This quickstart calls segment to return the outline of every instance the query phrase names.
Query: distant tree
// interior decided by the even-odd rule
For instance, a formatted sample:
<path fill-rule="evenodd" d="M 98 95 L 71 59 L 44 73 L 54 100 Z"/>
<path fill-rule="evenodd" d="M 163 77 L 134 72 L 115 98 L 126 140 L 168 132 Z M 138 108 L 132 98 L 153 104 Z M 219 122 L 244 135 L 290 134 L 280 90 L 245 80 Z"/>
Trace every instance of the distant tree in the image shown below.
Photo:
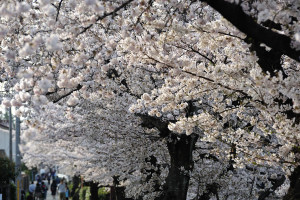
<path fill-rule="evenodd" d="M 1 173 L 0 180 L 0 185 L 5 185 L 9 184 L 9 180 L 15 178 L 15 166 L 13 162 L 11 161 L 6 157 L 0 157 L 0 169 Z"/>
<path fill-rule="evenodd" d="M 3 197 L 3 199 L 8 199 L 15 200 L 15 196 L 16 190 L 14 185 L 12 184 L 10 184 L 10 180 L 14 180 L 15 178 L 15 164 L 6 157 L 1 157 L 0 155 L 0 193 L 2 193 Z"/>

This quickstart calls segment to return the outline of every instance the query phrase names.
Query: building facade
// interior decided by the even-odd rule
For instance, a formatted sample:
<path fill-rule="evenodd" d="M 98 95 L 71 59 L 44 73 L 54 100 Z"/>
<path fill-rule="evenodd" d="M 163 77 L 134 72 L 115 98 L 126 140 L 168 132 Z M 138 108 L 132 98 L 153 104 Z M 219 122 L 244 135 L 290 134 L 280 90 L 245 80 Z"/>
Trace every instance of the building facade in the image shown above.
<path fill-rule="evenodd" d="M 5 153 L 8 158 L 9 156 L 9 129 L 7 125 L 3 123 L 0 123 L 0 150 L 4 150 Z M 15 140 L 14 136 L 15 134 L 13 130 L 12 147 L 12 156 L 14 162 L 15 160 Z"/>

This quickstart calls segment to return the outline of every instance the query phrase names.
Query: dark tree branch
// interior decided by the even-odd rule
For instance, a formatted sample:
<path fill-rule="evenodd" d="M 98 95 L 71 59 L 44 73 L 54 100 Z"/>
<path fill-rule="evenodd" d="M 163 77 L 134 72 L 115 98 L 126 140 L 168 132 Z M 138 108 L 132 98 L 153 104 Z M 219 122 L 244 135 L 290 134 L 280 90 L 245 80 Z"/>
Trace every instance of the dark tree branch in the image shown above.
<path fill-rule="evenodd" d="M 266 27 L 271 29 L 282 30 L 281 25 L 282 24 L 276 23 L 274 22 L 268 19 L 269 20 L 267 20 L 263 22 L 262 21 L 262 25 Z"/>
<path fill-rule="evenodd" d="M 203 79 L 207 81 L 215 84 L 219 86 L 228 90 L 236 92 L 242 95 L 246 98 L 248 99 L 252 99 L 252 97 L 247 94 L 247 93 L 242 90 L 238 89 L 235 89 L 230 87 L 214 81 L 214 80 L 207 77 L 196 74 L 195 73 L 184 70 L 182 70 L 182 72 L 199 78 Z M 158 63 L 160 63 L 164 65 L 169 68 L 173 69 L 174 67 L 166 63 L 164 63 L 148 55 L 146 55 L 148 58 Z M 262 100 L 254 100 L 257 102 L 261 103 L 262 105 L 266 105 L 266 103 Z"/>
<path fill-rule="evenodd" d="M 237 28 L 242 32 L 247 35 L 245 41 L 252 44 L 252 50 L 256 51 L 259 58 L 258 62 L 263 70 L 265 72 L 269 71 L 272 76 L 276 75 L 276 71 L 283 71 L 283 77 L 287 77 L 282 68 L 281 63 L 281 56 L 285 55 L 299 62 L 300 60 L 300 51 L 295 50 L 290 46 L 291 42 L 291 38 L 287 36 L 273 31 L 260 25 L 250 16 L 246 14 L 240 6 L 233 3 L 230 3 L 224 0 L 200 0 L 208 4 L 222 15 Z M 300 121 L 300 115 L 292 110 L 285 111 L 285 113 L 289 119 L 295 118 L 297 125 Z M 259 47 L 262 43 L 266 45 L 271 48 L 270 52 L 266 51 L 263 47 Z M 271 25 L 269 21 L 269 26 L 275 26 L 275 24 Z M 280 28 L 277 25 L 276 28 Z"/>
<path fill-rule="evenodd" d="M 281 64 L 281 56 L 282 56 L 281 52 L 275 51 L 277 50 L 272 49 L 269 51 L 267 51 L 265 47 L 260 46 L 260 43 L 252 39 L 253 38 L 246 37 L 245 40 L 246 43 L 252 44 L 250 48 L 251 51 L 255 51 L 257 56 L 259 57 L 258 63 L 264 72 L 269 72 L 271 76 L 276 76 L 278 70 L 282 71 L 283 78 L 286 78 L 287 76 L 284 71 Z"/>
<path fill-rule="evenodd" d="M 198 50 L 190 46 L 189 48 L 191 49 L 188 49 L 184 47 L 182 47 L 178 45 L 171 45 L 173 46 L 180 49 L 190 52 L 193 52 L 199 55 L 204 58 L 208 61 L 214 65 L 217 63 L 215 62 L 207 56 L 202 53 Z"/>
<path fill-rule="evenodd" d="M 287 36 L 273 31 L 262 26 L 255 22 L 253 18 L 245 13 L 242 9 L 240 5 L 237 5 L 233 3 L 230 3 L 224 0 L 202 0 L 200 1 L 205 2 L 208 4 L 222 15 L 237 28 L 242 32 L 246 34 L 247 36 L 252 38 L 256 41 L 265 44 L 278 52 L 283 55 L 284 54 L 297 61 L 300 61 L 300 51 L 295 50 L 290 46 L 291 42 L 291 38 Z M 280 70 L 282 69 L 277 69 Z"/>
<path fill-rule="evenodd" d="M 120 10 L 125 7 L 133 1 L 135 0 L 128 0 L 111 12 L 107 13 L 105 12 L 102 16 L 98 16 L 97 20 L 96 18 L 96 22 L 97 22 L 111 15 L 114 15 L 115 14 Z M 89 26 L 83 28 L 83 30 L 77 35 L 79 35 L 85 32 L 91 28 L 94 24 L 90 24 Z"/>
<path fill-rule="evenodd" d="M 138 17 L 136 22 L 135 24 L 136 26 L 139 22 L 140 23 L 141 18 L 146 11 L 149 10 L 152 5 L 154 0 L 149 0 L 147 8 L 142 11 Z"/>
<path fill-rule="evenodd" d="M 80 85 L 76 86 L 78 87 L 73 90 L 61 96 L 57 99 L 54 100 L 53 103 L 57 103 L 58 102 L 62 99 L 70 95 L 74 92 L 80 90 L 83 86 L 79 84 Z"/>
<path fill-rule="evenodd" d="M 159 118 L 154 117 L 143 114 L 137 114 L 137 116 L 138 116 L 142 119 L 143 123 L 141 124 L 143 127 L 150 128 L 157 128 L 159 130 L 160 134 L 161 137 L 164 138 L 168 136 L 171 132 L 168 128 L 168 121 L 163 121 Z"/>
<path fill-rule="evenodd" d="M 56 17 L 56 21 L 58 21 L 58 18 L 61 7 L 63 0 L 62 0 L 58 3 L 60 4 L 56 7 L 57 11 Z"/>
<path fill-rule="evenodd" d="M 299 191 L 300 185 L 300 165 L 298 165 L 294 170 L 289 178 L 290 182 L 290 187 L 287 194 L 286 195 L 283 199 L 284 200 L 295 200 L 300 199 L 300 189 Z"/>

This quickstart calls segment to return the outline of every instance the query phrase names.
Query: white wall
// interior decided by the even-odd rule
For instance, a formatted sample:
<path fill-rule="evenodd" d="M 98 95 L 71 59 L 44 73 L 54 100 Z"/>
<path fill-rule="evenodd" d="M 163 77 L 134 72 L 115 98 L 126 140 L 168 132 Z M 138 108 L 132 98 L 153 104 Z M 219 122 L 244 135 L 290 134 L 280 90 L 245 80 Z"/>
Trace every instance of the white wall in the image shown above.
<path fill-rule="evenodd" d="M 7 156 L 8 158 L 9 156 L 9 130 L 4 129 L 0 127 L 0 149 L 4 149 Z M 12 155 L 13 157 L 14 162 L 15 160 L 15 140 L 14 140 L 15 138 L 13 137 L 13 142 L 12 140 L 13 144 L 12 151 L 13 155 Z M 14 130 L 13 131 L 14 133 Z"/>

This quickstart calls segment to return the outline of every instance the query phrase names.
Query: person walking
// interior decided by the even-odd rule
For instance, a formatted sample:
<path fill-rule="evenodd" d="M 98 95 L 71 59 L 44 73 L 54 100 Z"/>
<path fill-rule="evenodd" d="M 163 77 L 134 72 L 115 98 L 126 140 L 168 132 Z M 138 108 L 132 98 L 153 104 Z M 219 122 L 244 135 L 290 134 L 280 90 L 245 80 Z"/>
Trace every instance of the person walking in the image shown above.
<path fill-rule="evenodd" d="M 33 197 L 33 195 L 35 191 L 36 186 L 33 181 L 32 181 L 30 185 L 29 186 L 29 192 Z"/>
<path fill-rule="evenodd" d="M 41 181 L 41 176 L 38 174 L 36 177 L 36 180 L 39 184 Z"/>
<path fill-rule="evenodd" d="M 51 177 L 50 172 L 47 177 L 48 183 L 49 186 L 50 184 Z"/>
<path fill-rule="evenodd" d="M 65 196 L 66 192 L 66 186 L 63 179 L 62 179 L 58 185 L 58 189 L 59 197 L 60 200 L 66 200 L 66 194 Z"/>
<path fill-rule="evenodd" d="M 51 191 L 51 194 L 53 198 L 53 200 L 57 199 L 56 198 L 55 195 L 56 197 L 56 193 L 57 187 L 56 180 L 52 180 L 52 183 L 50 187 Z"/>
<path fill-rule="evenodd" d="M 41 184 L 42 190 L 42 198 L 45 200 L 46 200 L 47 196 L 47 192 L 48 188 L 44 181 L 43 180 Z"/>
<path fill-rule="evenodd" d="M 36 186 L 34 194 L 34 197 L 38 200 L 42 200 L 43 199 L 42 194 L 43 196 L 42 192 L 42 188 L 40 183 L 38 182 L 37 181 Z"/>

